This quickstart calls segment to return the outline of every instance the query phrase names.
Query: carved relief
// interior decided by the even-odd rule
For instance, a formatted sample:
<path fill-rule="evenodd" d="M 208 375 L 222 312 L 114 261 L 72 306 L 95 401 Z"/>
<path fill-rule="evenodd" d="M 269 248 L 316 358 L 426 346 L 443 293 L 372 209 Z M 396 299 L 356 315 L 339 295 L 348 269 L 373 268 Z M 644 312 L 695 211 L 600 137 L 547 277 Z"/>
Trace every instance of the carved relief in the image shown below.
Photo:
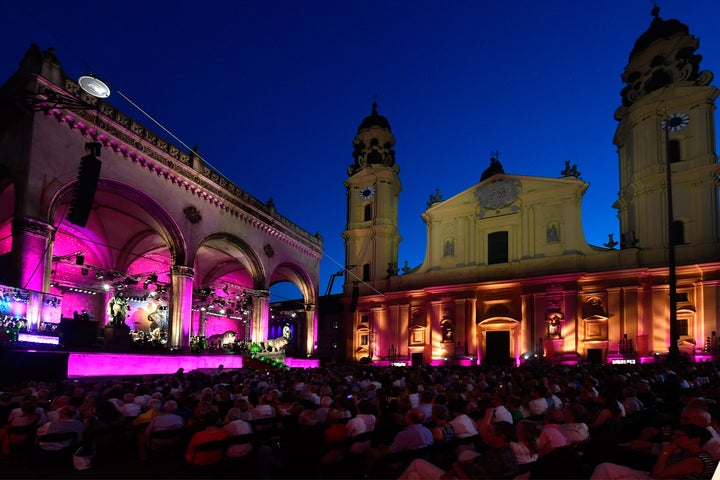
<path fill-rule="evenodd" d="M 608 315 L 605 309 L 602 298 L 596 296 L 588 297 L 583 305 L 583 318 L 597 317 L 601 317 L 608 318 Z"/>
<path fill-rule="evenodd" d="M 12 227 L 14 232 L 28 233 L 30 234 L 47 238 L 52 238 L 55 231 L 54 227 L 46 223 L 27 217 L 23 217 L 21 218 L 14 218 L 12 222 Z"/>
<path fill-rule="evenodd" d="M 191 224 L 197 224 L 202 220 L 202 216 L 197 208 L 191 205 L 187 205 L 183 210 L 184 214 Z"/>

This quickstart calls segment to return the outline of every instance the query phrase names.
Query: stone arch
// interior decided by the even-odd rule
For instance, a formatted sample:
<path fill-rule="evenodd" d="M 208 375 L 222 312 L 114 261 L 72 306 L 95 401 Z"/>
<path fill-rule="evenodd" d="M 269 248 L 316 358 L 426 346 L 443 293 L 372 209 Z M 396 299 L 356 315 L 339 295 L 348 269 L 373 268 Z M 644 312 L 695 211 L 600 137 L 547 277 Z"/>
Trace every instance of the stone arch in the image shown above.
<path fill-rule="evenodd" d="M 286 262 L 277 266 L 270 275 L 269 285 L 273 285 L 282 281 L 288 281 L 297 287 L 300 291 L 306 305 L 316 305 L 318 301 L 316 289 L 311 278 L 306 271 L 293 263 Z"/>
<path fill-rule="evenodd" d="M 139 231 L 139 236 L 145 238 L 149 235 L 156 234 L 161 238 L 165 245 L 169 249 L 170 259 L 173 264 L 184 265 L 188 259 L 186 241 L 177 223 L 171 214 L 155 199 L 138 189 L 125 183 L 109 179 L 99 179 L 94 205 L 98 202 L 98 195 L 101 199 L 105 194 L 121 197 L 124 201 L 120 204 L 127 208 L 121 214 L 130 216 L 141 213 L 145 216 L 143 220 L 147 227 Z M 69 200 L 76 182 L 70 182 L 62 187 L 57 191 L 49 209 L 47 219 L 48 223 L 58 226 L 66 225 L 63 217 L 58 220 L 58 216 L 65 213 L 64 207 Z M 141 244 L 140 239 L 135 238 L 130 242 L 136 246 Z M 129 204 L 138 207 L 133 211 L 127 209 Z M 122 261 L 126 264 L 132 263 L 132 259 L 127 258 Z M 157 249 L 157 244 L 151 250 Z M 100 207 L 93 207 L 95 211 Z"/>
<path fill-rule="evenodd" d="M 196 279 L 200 285 L 217 280 L 228 273 L 232 269 L 231 262 L 239 263 L 247 273 L 247 278 L 251 283 L 251 288 L 261 290 L 267 289 L 266 272 L 260 256 L 249 243 L 233 234 L 222 232 L 218 232 L 207 236 L 199 241 L 194 253 L 195 263 L 198 264 L 198 257 L 211 255 L 215 263 L 206 269 L 196 269 Z"/>

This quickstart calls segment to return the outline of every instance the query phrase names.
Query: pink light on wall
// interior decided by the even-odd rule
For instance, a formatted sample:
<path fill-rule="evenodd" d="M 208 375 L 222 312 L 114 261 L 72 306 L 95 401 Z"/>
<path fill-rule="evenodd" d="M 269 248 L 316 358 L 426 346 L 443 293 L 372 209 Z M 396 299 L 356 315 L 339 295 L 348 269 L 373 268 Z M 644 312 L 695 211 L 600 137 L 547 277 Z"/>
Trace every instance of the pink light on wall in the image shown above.
<path fill-rule="evenodd" d="M 295 368 L 319 368 L 319 360 L 315 359 L 306 359 L 290 358 L 286 358 L 285 363 L 288 367 Z"/>
<path fill-rule="evenodd" d="M 164 374 L 172 374 L 182 367 L 186 372 L 201 369 L 215 369 L 221 364 L 228 369 L 242 368 L 243 357 L 239 355 L 207 355 L 203 356 L 193 355 L 140 355 L 89 353 L 71 353 L 68 360 L 68 378 L 122 376 Z"/>

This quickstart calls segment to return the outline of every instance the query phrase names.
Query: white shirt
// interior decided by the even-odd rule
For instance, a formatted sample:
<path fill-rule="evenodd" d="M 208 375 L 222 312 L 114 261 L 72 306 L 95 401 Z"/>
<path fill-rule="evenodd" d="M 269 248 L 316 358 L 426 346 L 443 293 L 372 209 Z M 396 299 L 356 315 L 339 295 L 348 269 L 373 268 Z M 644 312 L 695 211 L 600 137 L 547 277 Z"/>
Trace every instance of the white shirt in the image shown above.
<path fill-rule="evenodd" d="M 525 464 L 529 463 L 534 462 L 538 459 L 538 454 L 531 452 L 529 448 L 523 444 L 516 442 L 510 442 L 510 446 L 514 453 L 518 464 Z"/>
<path fill-rule="evenodd" d="M 548 408 L 548 401 L 543 397 L 533 399 L 528 402 L 528 411 L 530 416 L 535 416 L 544 414 Z"/>
<path fill-rule="evenodd" d="M 478 434 L 478 432 L 476 424 L 471 418 L 464 414 L 461 414 L 453 419 L 450 423 L 454 429 L 456 437 L 461 439 L 473 436 Z"/>
<path fill-rule="evenodd" d="M 164 413 L 153 418 L 146 429 L 146 435 L 148 435 L 154 431 L 159 431 L 182 428 L 184 427 L 184 421 L 182 417 L 173 413 Z"/>
<path fill-rule="evenodd" d="M 513 425 L 513 420 L 512 415 L 508 409 L 504 405 L 500 405 L 494 408 L 493 417 L 493 422 L 507 422 Z"/>
<path fill-rule="evenodd" d="M 253 433 L 252 426 L 247 422 L 243 420 L 234 420 L 223 426 L 223 430 L 228 431 L 230 437 L 252 433 Z M 248 454 L 252 449 L 252 443 L 245 443 L 247 444 L 229 445 L 226 451 L 226 456 L 234 458 L 242 457 Z"/>
<path fill-rule="evenodd" d="M 566 433 L 562 425 L 556 424 L 545 424 L 543 427 L 538 440 L 538 450 L 541 455 L 544 455 L 557 448 L 570 445 L 571 443 L 569 436 Z"/>

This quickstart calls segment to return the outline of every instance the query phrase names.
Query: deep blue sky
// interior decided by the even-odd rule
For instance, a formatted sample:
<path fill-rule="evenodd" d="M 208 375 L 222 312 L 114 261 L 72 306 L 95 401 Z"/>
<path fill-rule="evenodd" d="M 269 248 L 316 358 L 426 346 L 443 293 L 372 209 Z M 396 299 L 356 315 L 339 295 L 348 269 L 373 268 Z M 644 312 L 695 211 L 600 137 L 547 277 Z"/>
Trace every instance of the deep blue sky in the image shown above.
<path fill-rule="evenodd" d="M 420 216 L 436 187 L 446 199 L 477 183 L 493 151 L 498 150 L 506 173 L 558 177 L 566 159 L 577 165 L 583 179 L 591 184 L 583 202 L 583 223 L 588 243 L 602 245 L 612 232 L 618 240 L 619 224 L 612 206 L 618 191 L 617 157 L 612 139 L 617 124 L 612 114 L 620 104 L 621 76 L 636 38 L 650 26 L 652 2 L 645 0 L 511 0 L 499 1 L 286 0 L 226 1 L 22 2 L 16 0 L 0 6 L 0 83 L 12 75 L 30 43 L 54 48 L 67 74 L 74 77 L 91 72 L 102 77 L 189 146 L 199 145 L 201 156 L 261 202 L 273 198 L 278 211 L 310 232 L 323 234 L 325 253 L 321 266 L 320 292 L 324 294 L 329 278 L 344 263 L 345 191 L 343 185 L 351 159 L 353 136 L 377 95 L 379 113 L 387 117 L 397 140 L 395 148 L 403 189 L 400 199 L 400 267 L 406 259 L 412 268 L 423 261 L 426 243 L 425 227 Z M 720 74 L 720 8 L 715 0 L 660 0 L 661 18 L 679 18 L 701 42 L 702 68 Z M 109 102 L 162 135 L 149 119 L 115 94 Z M 297 296 L 297 290 L 273 289 L 272 301 Z M 341 278 L 332 292 L 340 292 Z"/>

